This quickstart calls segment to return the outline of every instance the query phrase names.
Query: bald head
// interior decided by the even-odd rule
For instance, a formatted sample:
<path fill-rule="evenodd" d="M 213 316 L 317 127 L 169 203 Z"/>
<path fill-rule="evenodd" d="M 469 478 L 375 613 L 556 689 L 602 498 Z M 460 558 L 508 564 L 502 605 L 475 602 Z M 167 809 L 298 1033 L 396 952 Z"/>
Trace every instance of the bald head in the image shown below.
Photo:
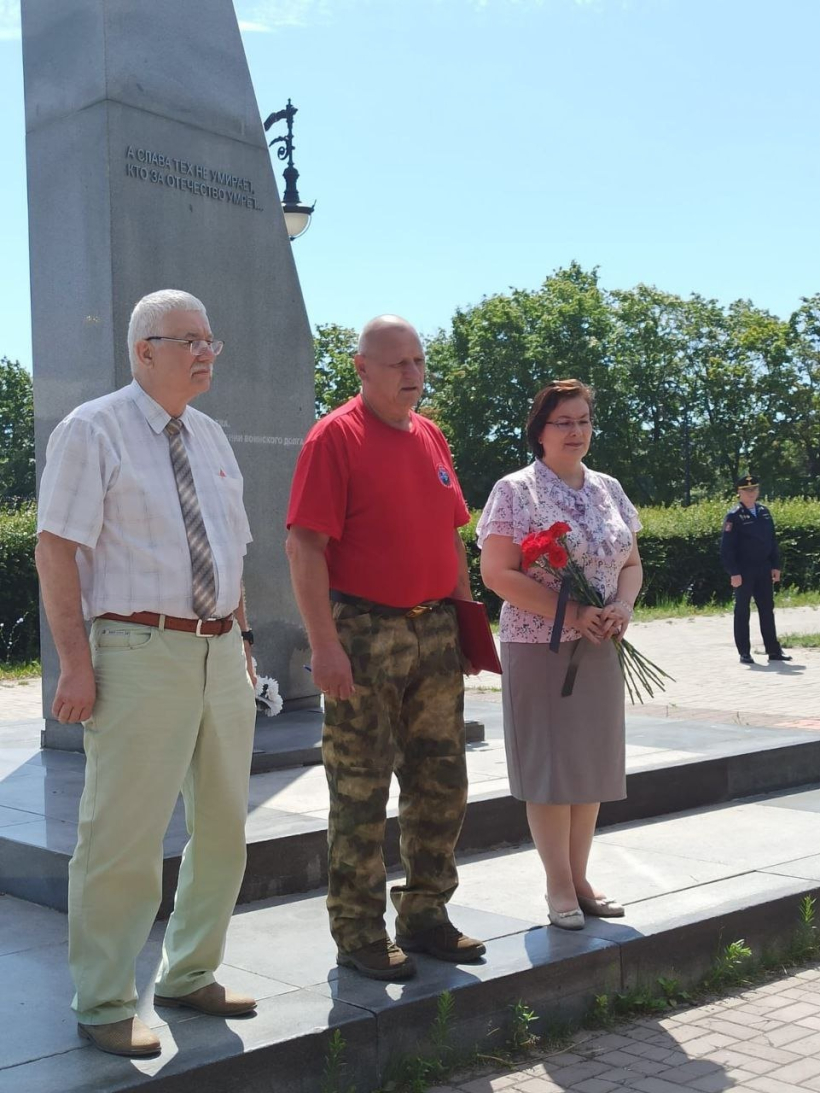
<path fill-rule="evenodd" d="M 362 395 L 368 407 L 385 422 L 395 427 L 404 429 L 410 427 L 411 412 L 423 393 L 425 365 L 424 353 L 418 333 L 410 323 L 397 315 L 382 315 L 367 323 L 360 334 L 358 352 L 355 357 L 355 366 L 362 384 Z"/>
<path fill-rule="evenodd" d="M 358 342 L 358 355 L 365 356 L 374 352 L 376 347 L 381 345 L 395 335 L 404 336 L 410 335 L 420 343 L 420 339 L 416 330 L 408 321 L 397 315 L 387 314 L 376 317 L 368 322 L 361 331 Z"/>

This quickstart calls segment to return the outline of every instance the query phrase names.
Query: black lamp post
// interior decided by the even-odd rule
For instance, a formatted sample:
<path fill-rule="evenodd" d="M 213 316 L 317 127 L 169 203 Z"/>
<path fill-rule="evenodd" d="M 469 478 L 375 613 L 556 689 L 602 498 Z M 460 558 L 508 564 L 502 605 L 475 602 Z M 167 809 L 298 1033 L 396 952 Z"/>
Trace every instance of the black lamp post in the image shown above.
<path fill-rule="evenodd" d="M 285 187 L 282 204 L 289 237 L 292 241 L 304 233 L 308 228 L 315 205 L 309 206 L 302 205 L 296 183 L 300 175 L 293 162 L 293 118 L 297 110 L 289 99 L 286 108 L 271 114 L 264 123 L 266 133 L 275 123 L 287 119 L 287 135 L 275 137 L 270 143 L 269 147 L 279 144 L 277 155 L 280 160 L 287 159 L 288 163 L 283 172 Z"/>

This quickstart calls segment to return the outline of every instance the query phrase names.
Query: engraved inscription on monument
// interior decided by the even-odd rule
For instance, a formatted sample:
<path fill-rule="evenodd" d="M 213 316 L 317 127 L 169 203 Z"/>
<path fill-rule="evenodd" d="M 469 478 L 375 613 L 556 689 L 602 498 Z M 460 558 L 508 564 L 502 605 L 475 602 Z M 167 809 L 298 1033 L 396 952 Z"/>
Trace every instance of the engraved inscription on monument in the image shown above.
<path fill-rule="evenodd" d="M 125 152 L 125 168 L 127 176 L 151 184 L 257 211 L 263 211 L 263 207 L 257 203 L 254 188 L 250 179 L 234 175 L 228 171 L 151 150 L 128 145 Z"/>

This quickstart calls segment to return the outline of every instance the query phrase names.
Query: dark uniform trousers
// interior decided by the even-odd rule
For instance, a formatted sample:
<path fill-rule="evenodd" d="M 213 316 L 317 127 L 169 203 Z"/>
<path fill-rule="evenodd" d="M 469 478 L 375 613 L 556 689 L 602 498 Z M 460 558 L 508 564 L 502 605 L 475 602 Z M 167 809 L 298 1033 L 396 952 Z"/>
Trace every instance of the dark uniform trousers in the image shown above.
<path fill-rule="evenodd" d="M 454 852 L 467 803 L 463 676 L 455 608 L 446 605 L 412 619 L 367 612 L 356 605 L 335 603 L 333 615 L 341 642 L 350 659 L 356 692 L 349 701 L 326 699 L 323 738 L 323 757 L 330 793 L 328 880 L 328 908 L 331 932 L 340 950 L 350 952 L 385 937 L 386 880 L 383 848 L 388 791 L 394 770 L 399 784 L 400 855 L 406 876 L 405 884 L 391 888 L 399 933 L 412 933 L 447 921 L 446 905 L 458 883 Z"/>
<path fill-rule="evenodd" d="M 773 520 L 767 506 L 757 504 L 752 511 L 739 503 L 725 518 L 721 543 L 721 560 L 729 575 L 738 574 L 742 577 L 742 584 L 734 590 L 734 640 L 740 656 L 750 656 L 751 648 L 749 628 L 751 598 L 757 604 L 761 633 L 768 656 L 776 656 L 781 652 L 775 629 L 772 571 L 780 569 L 780 559 Z"/>
<path fill-rule="evenodd" d="M 750 604 L 752 597 L 757 605 L 759 617 L 759 624 L 766 652 L 770 657 L 779 654 L 780 647 L 776 632 L 774 617 L 774 598 L 771 565 L 753 567 L 741 571 L 742 584 L 734 590 L 734 639 L 739 655 L 749 655 L 751 651 L 750 630 Z"/>

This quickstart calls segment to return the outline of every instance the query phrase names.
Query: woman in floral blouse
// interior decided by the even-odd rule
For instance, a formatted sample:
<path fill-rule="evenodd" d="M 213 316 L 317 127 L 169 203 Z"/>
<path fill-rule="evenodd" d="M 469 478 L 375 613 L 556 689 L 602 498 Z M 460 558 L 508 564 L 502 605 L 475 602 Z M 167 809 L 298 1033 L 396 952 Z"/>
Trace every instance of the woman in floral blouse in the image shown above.
<path fill-rule="evenodd" d="M 592 437 L 593 392 L 577 379 L 553 381 L 536 395 L 526 425 L 528 443 L 536 458 L 532 464 L 501 479 L 492 490 L 477 528 L 483 582 L 503 598 L 500 627 L 505 742 L 512 794 L 526 802 L 529 827 L 546 873 L 549 922 L 564 929 L 581 929 L 585 914 L 610 917 L 623 916 L 623 908 L 587 880 L 587 865 L 600 802 L 625 797 L 624 684 L 612 636 L 624 637 L 642 581 L 642 570 L 635 534 L 641 527 L 637 512 L 616 480 L 583 465 Z M 568 601 L 557 656 L 549 647 L 558 598 L 558 581 L 540 567 L 522 573 L 520 544 L 528 533 L 549 528 L 557 520 L 571 525 L 565 542 L 606 605 L 603 609 Z M 562 698 L 561 691 L 569 660 L 578 642 L 584 642 L 573 693 Z"/>

